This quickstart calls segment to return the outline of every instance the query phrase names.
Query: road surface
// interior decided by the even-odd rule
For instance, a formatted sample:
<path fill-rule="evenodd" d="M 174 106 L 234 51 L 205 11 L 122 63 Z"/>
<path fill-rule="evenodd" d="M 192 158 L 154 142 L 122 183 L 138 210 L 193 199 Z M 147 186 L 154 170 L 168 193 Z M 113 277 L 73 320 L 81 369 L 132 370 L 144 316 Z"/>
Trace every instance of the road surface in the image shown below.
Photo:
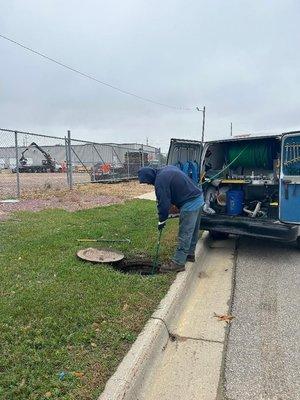
<path fill-rule="evenodd" d="M 176 324 L 169 328 L 174 340 L 169 340 L 164 351 L 149 370 L 141 392 L 136 395 L 135 400 L 300 400 L 300 358 L 299 354 L 300 334 L 300 251 L 296 247 L 260 240 L 240 238 L 236 243 L 234 239 L 212 242 L 204 260 L 200 260 L 202 269 L 199 280 L 195 281 Z M 231 313 L 234 317 L 225 336 L 226 324 L 214 317 L 214 313 L 221 315 Z"/>
<path fill-rule="evenodd" d="M 266 241 L 241 238 L 238 244 L 238 251 L 236 265 L 235 285 L 232 312 L 235 318 L 231 324 L 225 359 L 225 399 L 236 400 L 300 400 L 300 394 L 300 301 L 300 251 L 294 247 Z"/>

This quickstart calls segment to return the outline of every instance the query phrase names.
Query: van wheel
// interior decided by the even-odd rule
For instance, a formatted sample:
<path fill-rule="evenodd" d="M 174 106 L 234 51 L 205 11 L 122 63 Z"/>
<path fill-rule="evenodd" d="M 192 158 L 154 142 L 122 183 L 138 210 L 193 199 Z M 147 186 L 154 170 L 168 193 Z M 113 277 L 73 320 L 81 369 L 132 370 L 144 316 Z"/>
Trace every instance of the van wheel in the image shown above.
<path fill-rule="evenodd" d="M 296 241 L 297 248 L 300 250 L 300 236 L 299 236 Z"/>
<path fill-rule="evenodd" d="M 209 233 L 209 237 L 213 240 L 226 240 L 229 236 L 229 234 L 228 233 L 212 230 L 210 230 Z"/>

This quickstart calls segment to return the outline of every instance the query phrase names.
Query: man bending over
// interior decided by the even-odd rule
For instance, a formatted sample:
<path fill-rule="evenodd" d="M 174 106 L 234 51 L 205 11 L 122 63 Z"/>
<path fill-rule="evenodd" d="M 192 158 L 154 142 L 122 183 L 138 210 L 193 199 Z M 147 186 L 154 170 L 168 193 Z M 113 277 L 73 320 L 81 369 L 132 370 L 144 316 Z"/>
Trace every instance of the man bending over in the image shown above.
<path fill-rule="evenodd" d="M 165 227 L 171 205 L 175 205 L 180 211 L 178 239 L 178 246 L 170 264 L 161 267 L 161 271 L 168 271 L 179 272 L 184 270 L 186 261 L 195 262 L 195 250 L 199 235 L 200 222 L 201 218 L 201 210 L 204 203 L 202 189 L 195 184 L 191 179 L 176 166 L 167 166 L 157 170 L 149 167 L 144 167 L 140 169 L 138 174 L 139 182 L 154 185 L 157 199 L 158 216 L 159 218 L 158 229 L 161 230 Z"/>

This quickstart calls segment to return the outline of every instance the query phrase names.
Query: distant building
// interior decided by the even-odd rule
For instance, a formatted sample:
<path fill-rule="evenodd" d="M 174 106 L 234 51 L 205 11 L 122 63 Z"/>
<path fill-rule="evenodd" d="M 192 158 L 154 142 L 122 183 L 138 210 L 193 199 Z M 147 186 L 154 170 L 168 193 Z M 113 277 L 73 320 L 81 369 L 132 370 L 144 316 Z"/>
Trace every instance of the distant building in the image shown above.
<path fill-rule="evenodd" d="M 160 149 L 151 146 L 134 143 L 124 144 L 116 144 L 112 143 L 106 144 L 101 144 L 84 143 L 80 144 L 72 144 L 72 161 L 73 165 L 81 165 L 82 163 L 87 166 L 92 166 L 100 162 L 116 165 L 123 164 L 127 160 L 125 156 L 127 152 L 140 151 L 148 154 L 148 158 L 149 162 L 155 162 L 160 159 Z M 14 168 L 16 165 L 16 151 L 14 146 L 10 146 L 8 147 L 0 147 L 0 168 Z M 60 164 L 66 160 L 66 145 L 58 144 L 56 145 L 46 146 L 42 145 L 41 147 L 47 152 Z M 28 164 L 35 165 L 40 165 L 45 156 L 37 149 L 33 147 L 26 151 L 25 156 L 28 160 Z M 26 147 L 21 146 L 18 148 L 19 158 Z"/>

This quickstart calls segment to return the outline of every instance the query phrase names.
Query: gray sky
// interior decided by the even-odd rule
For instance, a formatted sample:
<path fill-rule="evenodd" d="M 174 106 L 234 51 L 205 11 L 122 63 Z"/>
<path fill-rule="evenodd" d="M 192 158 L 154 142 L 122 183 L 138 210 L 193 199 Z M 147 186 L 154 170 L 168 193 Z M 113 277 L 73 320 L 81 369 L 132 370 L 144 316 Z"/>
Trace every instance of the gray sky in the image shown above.
<path fill-rule="evenodd" d="M 109 0 L 69 0 L 64 2 L 57 0 L 12 0 L 0 3 L 0 32 L 65 63 L 121 88 L 169 104 L 191 107 L 207 105 L 206 137 L 211 139 L 228 137 L 232 120 L 234 133 L 282 131 L 299 128 L 300 84 L 299 74 L 300 68 L 299 1 L 189 0 Z M 0 67 L 0 127 L 63 135 L 70 128 L 74 137 L 105 142 L 145 142 L 147 135 L 150 143 L 167 149 L 170 137 L 200 138 L 202 113 L 172 110 L 136 100 L 90 81 L 27 52 L 5 41 L 0 39 L 1 62 Z"/>

